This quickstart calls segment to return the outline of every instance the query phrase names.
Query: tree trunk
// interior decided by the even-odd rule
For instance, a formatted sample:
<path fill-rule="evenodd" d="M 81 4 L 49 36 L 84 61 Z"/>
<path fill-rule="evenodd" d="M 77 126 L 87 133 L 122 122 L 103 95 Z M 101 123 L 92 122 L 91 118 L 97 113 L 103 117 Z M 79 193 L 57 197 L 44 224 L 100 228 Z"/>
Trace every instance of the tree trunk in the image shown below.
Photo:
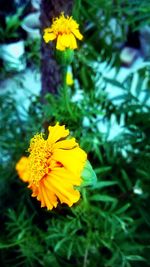
<path fill-rule="evenodd" d="M 42 96 L 49 92 L 53 93 L 57 93 L 57 89 L 61 82 L 61 78 L 59 66 L 56 61 L 55 58 L 55 50 L 54 43 L 50 43 L 46 44 L 43 40 L 43 38 L 42 37 L 41 52 L 41 73 L 42 91 L 41 89 Z M 43 29 L 49 27 L 51 24 L 53 18 L 59 16 L 61 12 L 64 12 L 64 14 L 71 15 L 72 6 L 73 4 L 73 0 L 42 0 L 41 3 L 41 33 L 43 36 Z"/>

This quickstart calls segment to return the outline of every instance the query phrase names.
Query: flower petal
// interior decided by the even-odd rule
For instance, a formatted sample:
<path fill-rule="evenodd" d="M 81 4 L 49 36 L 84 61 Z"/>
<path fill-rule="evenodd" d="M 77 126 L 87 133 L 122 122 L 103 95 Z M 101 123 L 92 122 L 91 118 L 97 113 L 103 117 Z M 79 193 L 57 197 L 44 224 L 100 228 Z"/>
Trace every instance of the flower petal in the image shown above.
<path fill-rule="evenodd" d="M 49 143 L 53 144 L 59 140 L 59 139 L 67 137 L 69 134 L 69 130 L 65 129 L 65 128 L 64 124 L 63 126 L 61 126 L 57 123 L 55 126 L 49 126 L 48 129 L 49 133 L 48 140 Z"/>
<path fill-rule="evenodd" d="M 62 46 L 64 46 L 66 48 L 70 46 L 70 42 L 69 35 L 67 34 L 62 34 L 60 39 Z"/>
<path fill-rule="evenodd" d="M 77 38 L 80 40 L 84 39 L 83 38 L 83 35 L 80 33 L 78 29 L 72 29 L 72 32 L 75 36 Z"/>
<path fill-rule="evenodd" d="M 62 183 L 68 184 L 70 186 L 79 186 L 81 184 L 82 180 L 80 176 L 78 176 L 71 172 L 67 170 L 63 167 L 60 168 L 56 167 L 52 170 L 52 174 L 55 175 L 55 176 L 57 180 L 57 177 L 61 176 Z M 50 175 L 49 176 L 50 178 Z"/>
<path fill-rule="evenodd" d="M 53 40 L 56 39 L 56 35 L 53 33 L 51 33 L 47 31 L 45 31 L 43 37 L 45 42 L 48 43 L 48 42 Z"/>
<path fill-rule="evenodd" d="M 49 201 L 52 206 L 52 208 L 55 207 L 56 208 L 57 207 L 57 203 L 58 203 L 57 199 L 54 193 L 55 192 L 53 192 L 50 190 L 49 189 L 46 185 L 45 182 L 48 178 L 48 177 L 44 179 L 43 178 L 42 185 L 43 189 L 46 193 L 47 197 Z"/>
<path fill-rule="evenodd" d="M 42 185 L 40 187 L 42 192 L 43 198 L 45 202 L 45 206 L 46 206 L 48 210 L 52 210 L 53 209 L 53 205 L 51 203 L 49 196 L 49 195 L 48 191 L 45 187 L 43 182 Z"/>
<path fill-rule="evenodd" d="M 59 141 L 54 144 L 53 146 L 53 150 L 56 149 L 63 149 L 67 150 L 68 149 L 72 149 L 78 146 L 78 145 L 75 140 L 75 138 L 71 138 L 71 139 Z"/>
<path fill-rule="evenodd" d="M 75 36 L 71 33 L 70 35 L 69 33 L 70 44 L 69 48 L 70 46 L 70 49 L 76 49 L 77 48 L 77 44 Z"/>
<path fill-rule="evenodd" d="M 73 148 L 75 149 L 68 150 L 56 149 L 53 153 L 52 158 L 61 163 L 66 169 L 70 171 L 76 175 L 80 176 L 82 170 L 83 170 L 87 157 L 86 153 L 80 148 L 78 147 Z"/>
<path fill-rule="evenodd" d="M 61 203 L 65 203 L 69 205 L 67 206 L 71 206 L 79 200 L 80 196 L 80 195 L 79 191 L 75 190 L 73 187 L 73 185 L 68 184 L 70 183 L 65 183 L 63 180 L 61 175 L 61 171 L 57 171 L 57 175 L 56 177 L 56 173 L 51 172 L 49 179 L 45 179 L 45 184 L 49 189 L 51 191 L 55 193 L 55 194 L 59 199 Z M 67 171 L 66 174 L 67 176 Z"/>
<path fill-rule="evenodd" d="M 62 42 L 61 38 L 62 40 L 62 35 L 58 35 L 57 39 L 56 48 L 57 49 L 61 51 L 64 51 L 65 50 L 65 46 L 62 45 Z"/>

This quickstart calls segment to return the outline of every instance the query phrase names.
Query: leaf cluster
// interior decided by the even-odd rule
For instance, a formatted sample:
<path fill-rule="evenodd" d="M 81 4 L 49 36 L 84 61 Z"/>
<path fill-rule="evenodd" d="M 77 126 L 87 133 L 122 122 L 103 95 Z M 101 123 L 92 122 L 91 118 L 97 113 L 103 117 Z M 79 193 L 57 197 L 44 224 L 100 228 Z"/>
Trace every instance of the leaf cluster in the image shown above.
<path fill-rule="evenodd" d="M 19 8 L 16 14 L 11 15 L 7 16 L 6 15 L 5 21 L 5 25 L 3 26 L 2 24 L 0 27 L 0 42 L 2 43 L 6 43 L 11 41 L 9 40 L 15 40 L 17 39 L 19 35 L 18 31 L 21 25 L 21 21 L 20 16 L 22 15 L 23 9 L 21 8 Z"/>

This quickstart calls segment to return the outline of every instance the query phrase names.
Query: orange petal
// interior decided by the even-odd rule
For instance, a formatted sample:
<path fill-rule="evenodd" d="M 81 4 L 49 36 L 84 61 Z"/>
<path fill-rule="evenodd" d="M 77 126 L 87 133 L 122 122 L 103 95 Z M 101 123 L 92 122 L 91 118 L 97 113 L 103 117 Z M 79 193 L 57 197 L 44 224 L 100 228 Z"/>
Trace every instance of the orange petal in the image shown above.
<path fill-rule="evenodd" d="M 46 206 L 48 210 L 52 210 L 53 209 L 53 205 L 51 203 L 51 201 L 50 201 L 48 192 L 43 183 L 40 185 L 40 187 L 42 192 L 43 198 L 45 202 L 45 206 Z"/>
<path fill-rule="evenodd" d="M 61 203 L 65 203 L 69 205 L 67 206 L 71 206 L 79 200 L 80 196 L 80 195 L 79 191 L 75 190 L 72 186 L 67 183 L 64 183 L 64 182 L 61 176 L 61 171 L 59 175 L 56 179 L 56 175 L 51 172 L 49 179 L 45 180 L 45 183 L 48 188 L 54 192 L 61 202 Z"/>
<path fill-rule="evenodd" d="M 47 179 L 48 178 L 44 179 L 43 178 L 43 183 L 44 189 L 46 193 L 49 200 L 49 201 L 53 207 L 56 207 L 58 202 L 56 197 L 54 193 L 50 190 L 49 191 L 49 187 L 47 187 L 45 182 Z"/>
<path fill-rule="evenodd" d="M 38 200 L 41 201 L 41 207 L 45 207 L 46 205 L 46 204 L 43 193 L 42 188 L 43 187 L 39 186 L 39 189 L 37 197 Z"/>

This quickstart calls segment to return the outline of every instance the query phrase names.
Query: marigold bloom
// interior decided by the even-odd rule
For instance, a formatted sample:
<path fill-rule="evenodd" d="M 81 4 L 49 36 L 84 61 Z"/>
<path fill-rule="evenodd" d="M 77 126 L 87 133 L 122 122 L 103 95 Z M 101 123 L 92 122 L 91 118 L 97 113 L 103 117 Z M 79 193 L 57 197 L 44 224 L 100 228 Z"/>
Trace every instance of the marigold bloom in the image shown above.
<path fill-rule="evenodd" d="M 65 126 L 60 126 L 58 123 L 54 126 L 49 126 L 48 130 L 49 130 L 48 138 L 46 139 L 43 138 L 43 134 L 38 134 L 34 136 L 31 140 L 29 150 L 28 164 L 27 171 L 28 178 L 29 188 L 33 191 L 32 196 L 37 198 L 41 203 L 41 207 L 46 207 L 50 210 L 57 206 L 58 202 L 58 198 L 61 203 L 65 203 L 69 206 L 71 206 L 79 200 L 80 194 L 78 190 L 73 187 L 76 186 L 80 186 L 82 181 L 81 177 L 81 173 L 85 165 L 87 157 L 86 153 L 81 149 L 77 143 L 74 138 L 67 139 L 69 134 L 69 130 L 65 129 Z M 18 173 L 22 174 L 19 169 Z"/>
<path fill-rule="evenodd" d="M 66 18 L 62 12 L 61 15 L 53 20 L 51 27 L 45 29 L 44 31 L 44 35 L 43 37 L 46 43 L 47 43 L 56 39 L 57 41 L 56 45 L 56 49 L 63 51 L 67 48 L 73 49 L 73 50 L 77 48 L 77 45 L 76 38 L 80 40 L 82 40 L 83 37 L 79 30 L 79 26 L 77 22 L 71 17 L 67 16 Z"/>
<path fill-rule="evenodd" d="M 16 171 L 17 171 L 19 176 L 24 182 L 28 182 L 28 170 L 27 172 L 28 164 L 28 158 L 24 156 L 23 155 L 17 163 L 16 166 Z"/>

